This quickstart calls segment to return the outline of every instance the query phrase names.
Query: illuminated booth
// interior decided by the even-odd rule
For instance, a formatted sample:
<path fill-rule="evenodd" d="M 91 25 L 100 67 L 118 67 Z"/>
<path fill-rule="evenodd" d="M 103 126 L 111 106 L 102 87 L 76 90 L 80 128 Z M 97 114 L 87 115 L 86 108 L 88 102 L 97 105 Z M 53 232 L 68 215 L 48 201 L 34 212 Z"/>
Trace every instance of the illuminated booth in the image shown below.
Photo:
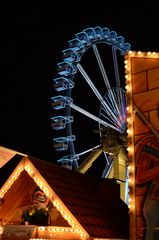
<path fill-rule="evenodd" d="M 1 204 L 0 209 L 0 235 L 2 240 L 23 240 L 70 239 L 108 239 L 122 239 L 124 240 L 129 239 L 129 222 L 128 207 L 120 198 L 120 186 L 114 179 L 103 179 L 99 181 L 94 177 L 83 174 L 46 161 L 26 156 L 21 156 L 13 170 L 1 188 L 0 193 Z M 16 156 L 2 167 L 0 170 L 7 173 L 7 165 L 14 163 Z"/>
<path fill-rule="evenodd" d="M 159 192 L 158 188 L 159 170 L 159 99 L 159 53 L 153 52 L 138 52 L 130 51 L 125 57 L 126 84 L 127 104 L 128 117 L 127 120 L 128 147 L 129 167 L 128 165 L 129 173 L 129 199 L 130 221 L 130 240 L 138 239 L 142 240 L 159 239 L 159 229 L 157 216 L 159 216 L 157 208 L 157 203 L 159 206 Z"/>

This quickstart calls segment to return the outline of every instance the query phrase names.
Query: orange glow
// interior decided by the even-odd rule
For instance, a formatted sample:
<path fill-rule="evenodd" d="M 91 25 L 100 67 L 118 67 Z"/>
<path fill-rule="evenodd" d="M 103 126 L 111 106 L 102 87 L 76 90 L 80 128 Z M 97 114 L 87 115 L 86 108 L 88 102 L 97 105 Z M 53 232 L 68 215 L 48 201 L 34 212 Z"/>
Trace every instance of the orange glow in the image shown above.
<path fill-rule="evenodd" d="M 6 182 L 0 190 L 0 197 L 3 198 L 6 193 L 18 177 L 22 171 L 26 171 L 29 175 L 31 177 L 44 193 L 50 200 L 54 206 L 61 214 L 66 221 L 67 219 L 68 224 L 72 226 L 70 227 L 72 228 L 54 227 L 51 228 L 50 226 L 49 231 L 54 232 L 61 232 L 65 233 L 66 232 L 71 232 L 75 234 L 78 234 L 80 238 L 85 239 L 89 238 L 89 236 L 82 226 L 80 224 L 70 212 L 63 203 L 53 190 L 47 183 L 26 156 L 23 159 L 15 169 Z M 49 228 L 44 228 L 44 230 L 42 227 L 38 229 L 41 231 L 48 229 Z"/>
<path fill-rule="evenodd" d="M 136 133 L 136 125 L 138 124 L 138 129 L 144 129 L 146 133 L 146 127 L 144 128 L 140 120 L 136 121 L 136 114 L 138 114 L 138 111 L 135 107 L 136 94 L 134 98 L 134 87 L 137 94 L 139 91 L 144 92 L 146 88 L 145 83 L 146 82 L 144 73 L 140 73 L 140 68 L 142 71 L 141 65 L 146 72 L 147 66 L 151 65 L 150 59 L 155 60 L 151 63 L 154 64 L 154 68 L 158 68 L 158 64 L 157 60 L 159 59 L 159 53 L 150 51 L 146 52 L 138 51 L 129 51 L 125 56 L 125 62 L 124 60 L 125 68 L 126 91 L 127 103 L 127 134 L 128 146 L 127 148 L 129 160 L 128 173 L 129 171 L 129 181 L 128 179 L 129 187 L 129 204 L 128 206 L 131 214 L 130 219 L 130 228 L 132 231 L 131 236 L 131 240 L 136 238 L 136 218 L 135 220 L 136 214 L 136 205 L 135 186 L 136 188 L 135 181 L 135 154 L 135 148 L 136 138 L 142 138 L 141 134 L 140 132 L 139 137 L 135 135 Z M 157 85 L 155 79 L 156 74 L 149 71 L 149 78 L 153 76 L 154 81 L 149 81 L 149 89 L 156 89 Z M 138 82 L 136 76 L 137 74 L 141 74 L 140 75 L 141 82 Z M 155 115 L 149 116 L 154 119 L 155 124 L 156 119 Z M 142 107 L 147 106 L 143 100 Z M 154 107 L 155 102 L 151 101 Z M 146 117 L 146 109 L 144 115 Z M 145 96 L 146 101 L 149 103 Z M 150 113 L 153 114 L 155 113 Z M 151 130 L 152 132 L 152 127 Z"/>

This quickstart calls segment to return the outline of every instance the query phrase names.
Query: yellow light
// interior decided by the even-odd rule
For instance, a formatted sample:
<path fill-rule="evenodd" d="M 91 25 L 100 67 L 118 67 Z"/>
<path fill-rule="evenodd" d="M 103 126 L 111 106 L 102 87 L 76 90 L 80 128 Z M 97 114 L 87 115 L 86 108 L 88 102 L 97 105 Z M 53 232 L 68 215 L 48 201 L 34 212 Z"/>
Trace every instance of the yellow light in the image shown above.
<path fill-rule="evenodd" d="M 131 129 L 127 129 L 126 131 L 129 136 L 133 135 L 132 134 L 132 130 Z"/>
<path fill-rule="evenodd" d="M 132 186 L 134 182 L 134 179 L 131 177 L 129 177 L 128 182 L 130 186 Z"/>
<path fill-rule="evenodd" d="M 128 206 L 130 210 L 132 207 L 132 205 L 130 204 Z"/>
<path fill-rule="evenodd" d="M 129 80 L 130 78 L 130 77 L 127 73 L 125 76 L 126 80 Z"/>
<path fill-rule="evenodd" d="M 2 235 L 4 230 L 4 227 L 0 225 L 0 235 Z"/>
<path fill-rule="evenodd" d="M 66 219 L 68 219 L 68 215 L 66 213 L 63 217 Z"/>
<path fill-rule="evenodd" d="M 130 109 L 129 105 L 128 107 L 127 105 L 126 110 L 129 111 Z"/>
<path fill-rule="evenodd" d="M 130 118 L 128 118 L 126 119 L 128 123 L 131 121 Z"/>
<path fill-rule="evenodd" d="M 135 53 L 134 51 L 129 51 L 129 55 L 133 56 Z"/>
<path fill-rule="evenodd" d="M 0 198 L 3 198 L 4 194 L 0 193 Z"/>
<path fill-rule="evenodd" d="M 132 152 L 132 147 L 129 146 L 127 149 L 128 152 Z"/>
<path fill-rule="evenodd" d="M 128 168 L 129 172 L 130 171 L 133 169 L 132 166 L 129 165 Z"/>

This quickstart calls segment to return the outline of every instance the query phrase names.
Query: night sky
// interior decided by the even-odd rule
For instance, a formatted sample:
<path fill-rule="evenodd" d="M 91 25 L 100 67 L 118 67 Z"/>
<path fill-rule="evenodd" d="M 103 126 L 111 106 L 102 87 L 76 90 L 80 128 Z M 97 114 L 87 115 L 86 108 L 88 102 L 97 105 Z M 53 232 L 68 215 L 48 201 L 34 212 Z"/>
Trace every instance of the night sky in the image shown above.
<path fill-rule="evenodd" d="M 5 39 L 5 43 L 1 46 L 3 50 L 2 61 L 4 64 L 5 79 L 1 73 L 1 83 L 0 106 L 1 111 L 0 124 L 0 145 L 34 156 L 55 162 L 55 154 L 53 150 L 53 133 L 51 129 L 51 123 L 50 119 L 52 115 L 50 99 L 52 95 L 52 79 L 57 76 L 56 67 L 57 63 L 62 60 L 62 50 L 68 48 L 68 40 L 72 39 L 75 34 L 88 27 L 100 26 L 108 28 L 115 31 L 120 35 L 124 36 L 126 42 L 130 42 L 132 50 L 151 51 L 159 51 L 159 42 L 158 11 L 156 6 L 143 6 L 143 8 L 136 6 L 125 8 L 122 6 L 108 7 L 101 1 L 91 1 L 90 5 L 85 5 L 85 1 L 74 1 L 74 5 L 69 1 L 66 2 L 60 1 L 55 4 L 51 1 L 31 1 L 13 1 L 10 3 L 6 4 L 4 11 L 4 18 L 5 34 L 0 36 Z"/>

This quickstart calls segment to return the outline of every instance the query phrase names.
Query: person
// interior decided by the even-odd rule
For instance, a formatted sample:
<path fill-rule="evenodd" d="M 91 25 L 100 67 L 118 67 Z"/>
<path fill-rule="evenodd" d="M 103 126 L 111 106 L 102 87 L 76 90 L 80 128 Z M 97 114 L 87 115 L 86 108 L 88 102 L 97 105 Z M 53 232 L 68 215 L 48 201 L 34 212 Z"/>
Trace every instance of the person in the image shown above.
<path fill-rule="evenodd" d="M 137 168 L 136 179 L 136 184 L 148 184 L 148 189 L 145 196 L 143 207 L 143 215 L 145 219 L 146 225 L 146 227 L 145 240 L 159 240 L 159 156 L 156 155 L 156 156 L 149 152 L 148 151 L 148 147 L 145 146 L 142 151 L 140 155 L 139 163 Z"/>

